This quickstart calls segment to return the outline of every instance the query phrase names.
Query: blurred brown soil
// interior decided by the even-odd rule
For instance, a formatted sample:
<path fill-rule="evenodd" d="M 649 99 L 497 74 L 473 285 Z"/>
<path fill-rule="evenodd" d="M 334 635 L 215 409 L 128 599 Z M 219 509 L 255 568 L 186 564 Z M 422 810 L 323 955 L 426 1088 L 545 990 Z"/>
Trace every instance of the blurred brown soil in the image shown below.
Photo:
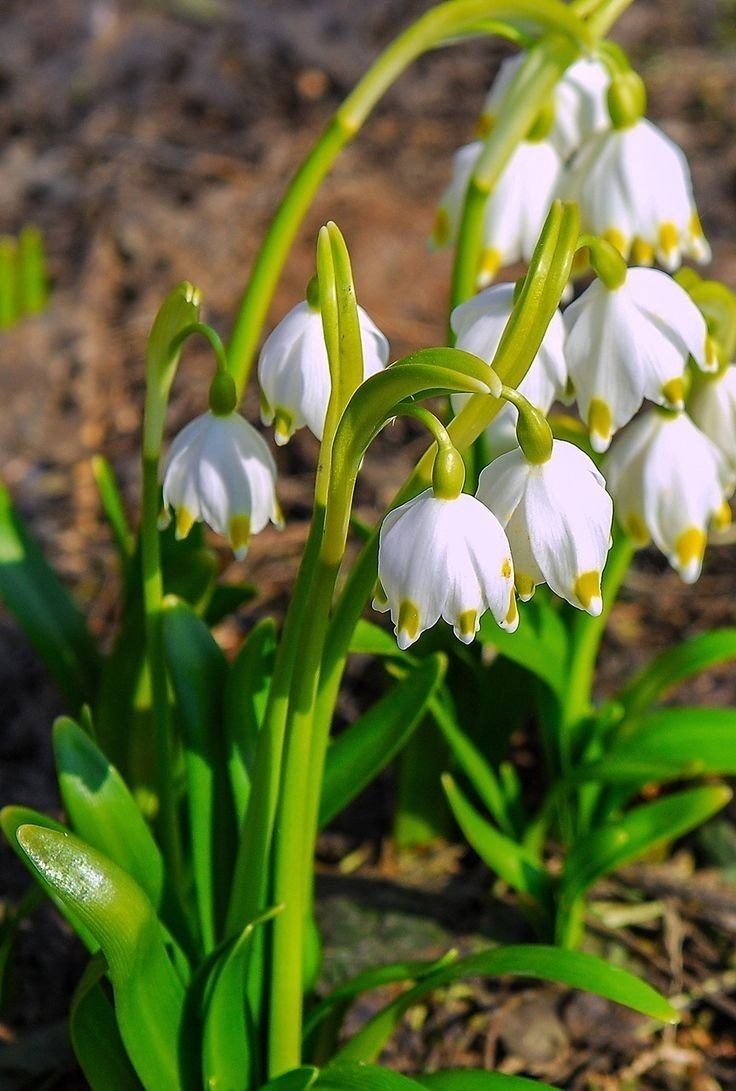
<path fill-rule="evenodd" d="M 96 634 L 109 641 L 115 618 L 114 557 L 89 470 L 89 457 L 99 450 L 112 461 L 134 518 L 138 502 L 138 453 L 145 341 L 154 312 L 167 290 L 185 278 L 202 287 L 206 318 L 226 335 L 262 233 L 290 176 L 339 102 L 383 45 L 429 4 L 420 0 L 230 2 L 211 0 L 62 0 L 55 4 L 5 0 L 0 13 L 0 234 L 35 222 L 46 238 L 53 287 L 45 314 L 0 336 L 0 447 L 3 476 L 50 559 L 88 611 Z M 654 906 L 647 920 L 618 913 L 626 927 L 593 929 L 601 950 L 612 958 L 629 958 L 661 988 L 682 993 L 688 1014 L 681 1030 L 658 1034 L 620 1010 L 555 990 L 481 985 L 454 990 L 407 1020 L 388 1053 L 396 1067 L 495 1064 L 576 1088 L 736 1088 L 733 961 L 734 887 L 718 886 L 718 909 L 687 888 L 690 856 L 660 871 L 643 869 L 615 881 L 606 895 L 611 903 Z M 425 243 L 454 148 L 472 137 L 474 120 L 504 47 L 476 41 L 428 56 L 400 81 L 337 163 L 301 230 L 272 307 L 273 322 L 301 298 L 313 270 L 315 233 L 326 218 L 338 221 L 350 245 L 360 300 L 391 339 L 392 355 L 444 341 L 449 256 L 428 254 Z M 733 0 L 637 0 L 616 33 L 646 75 L 652 115 L 690 155 L 701 216 L 714 249 L 713 273 L 736 288 L 736 32 Z M 603 693 L 655 651 L 714 625 L 734 624 L 736 553 L 733 536 L 711 552 L 698 586 L 686 589 L 654 554 L 639 558 L 613 616 L 600 674 Z M 9 619 L 0 621 L 0 708 L 3 712 L 0 799 L 57 809 L 47 729 L 61 702 Z M 404 890 L 421 888 L 428 920 L 444 905 L 446 933 L 420 936 L 414 947 L 447 946 L 456 930 L 485 933 L 487 875 L 464 869 L 460 895 L 456 853 L 440 855 L 434 884 L 385 851 L 378 864 L 364 865 L 348 890 L 326 889 L 324 904 L 395 906 L 397 933 L 415 936 L 400 908 Z M 64 930 L 47 915 L 25 938 L 24 978 L 18 1001 L 0 1028 L 0 1041 L 41 1026 L 46 1037 L 30 1042 L 28 1056 L 62 1048 L 58 1024 L 80 963 Z M 278 456 L 287 530 L 263 532 L 242 566 L 223 558 L 227 578 L 243 576 L 259 584 L 258 611 L 283 608 L 303 536 L 316 445 L 301 434 Z M 390 497 L 422 447 L 414 432 L 397 427 L 366 462 L 358 512 L 369 520 Z M 211 364 L 200 344 L 188 347 L 170 412 L 171 433 L 202 409 Z M 709 672 L 680 692 L 687 702 L 732 705 L 736 688 L 732 666 Z M 231 646 L 250 622 L 247 612 L 220 635 Z M 74 1076 L 48 1083 L 43 1072 L 26 1087 L 79 1087 Z M 375 917 L 378 947 L 384 947 L 385 913 Z M 255 420 L 258 400 L 251 388 L 245 407 Z"/>

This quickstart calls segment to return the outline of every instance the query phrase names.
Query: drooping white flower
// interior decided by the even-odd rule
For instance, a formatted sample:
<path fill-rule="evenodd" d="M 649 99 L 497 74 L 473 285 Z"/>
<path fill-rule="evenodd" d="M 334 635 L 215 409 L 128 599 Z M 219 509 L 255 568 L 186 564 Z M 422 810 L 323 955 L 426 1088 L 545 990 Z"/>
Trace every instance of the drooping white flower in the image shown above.
<path fill-rule="evenodd" d="M 688 413 L 701 431 L 717 446 L 724 458 L 732 474 L 736 475 L 736 365 L 732 364 L 715 377 L 704 380 L 696 385 L 688 401 L 687 408 Z"/>
<path fill-rule="evenodd" d="M 613 505 L 602 476 L 588 456 L 571 443 L 555 440 L 549 460 L 538 464 L 530 463 L 519 448 L 495 459 L 480 475 L 477 496 L 492 511 L 506 531 L 511 547 L 519 596 L 525 601 L 531 598 L 537 585 L 546 582 L 554 592 L 575 606 L 597 617 L 602 611 L 601 576 L 610 544 Z"/>
<path fill-rule="evenodd" d="M 331 380 L 320 312 L 305 301 L 295 306 L 270 333 L 261 350 L 258 366 L 258 374 L 262 392 L 262 417 L 265 425 L 275 421 L 275 443 L 284 445 L 296 429 L 305 425 L 321 440 L 331 389 Z M 363 353 L 364 379 L 386 367 L 389 353 L 388 341 L 365 311 L 357 306 Z"/>
<path fill-rule="evenodd" d="M 265 442 L 255 429 L 235 411 L 221 416 L 210 411 L 190 421 L 173 441 L 163 469 L 163 509 L 160 526 L 166 526 L 170 518 L 168 508 L 176 512 L 176 538 L 185 538 L 196 521 L 204 521 L 216 532 L 226 536 L 237 558 L 242 559 L 247 551 L 251 534 L 260 532 L 270 520 L 280 526 L 281 517 L 275 494 L 276 466 Z"/>
<path fill-rule="evenodd" d="M 490 364 L 496 352 L 513 306 L 514 284 L 504 283 L 489 287 L 454 309 L 451 315 L 451 327 L 456 336 L 456 347 L 479 356 Z M 538 352 L 517 390 L 546 415 L 555 400 L 563 397 L 567 382 L 567 367 L 564 353 L 565 329 L 561 313 L 555 310 Z M 487 442 L 493 454 L 516 447 L 515 430 L 518 413 L 514 406 L 506 403 L 486 431 Z M 470 396 L 455 393 L 451 399 L 454 411 L 458 413 Z"/>
<path fill-rule="evenodd" d="M 502 267 L 530 257 L 555 195 L 562 167 L 558 153 L 547 140 L 522 142 L 516 149 L 486 203 L 484 225 L 483 251 L 478 277 L 480 285 L 488 285 Z M 435 221 L 432 241 L 438 248 L 456 239 L 465 196 L 471 175 L 483 146 L 481 142 L 474 142 L 460 149 L 454 157 L 452 180 L 442 196 Z"/>
<path fill-rule="evenodd" d="M 611 289 L 597 278 L 563 314 L 567 334 L 565 352 L 581 415 L 589 429 L 593 448 L 600 452 L 606 450 L 614 433 L 632 418 L 646 398 L 671 408 L 682 409 L 684 392 L 683 377 L 689 354 L 702 370 L 710 370 L 718 365 L 708 339 L 705 320 L 685 290 L 663 271 L 644 268 L 629 269 L 622 286 Z"/>
<path fill-rule="evenodd" d="M 727 506 L 725 502 L 733 487 L 733 478 L 716 446 L 702 433 L 684 412 L 672 413 L 656 409 L 642 415 L 619 436 L 606 457 L 603 468 L 618 520 L 637 545 L 646 545 L 651 538 L 685 582 L 692 583 L 699 577 L 709 528 L 723 524 Z"/>
<path fill-rule="evenodd" d="M 583 147 L 571 163 L 563 185 L 564 196 L 579 203 L 583 230 L 603 237 L 613 244 L 626 259 L 640 265 L 652 264 L 654 259 L 670 271 L 678 268 L 684 255 L 704 263 L 710 259 L 710 249 L 704 237 L 695 206 L 688 163 L 681 149 L 659 129 L 645 118 L 634 124 L 597 134 Z"/>
<path fill-rule="evenodd" d="M 374 607 L 382 611 L 390 609 L 399 647 L 405 650 L 441 617 L 453 626 L 454 633 L 463 643 L 470 643 L 478 629 L 481 615 L 489 608 L 501 628 L 514 631 L 519 623 L 514 593 L 513 565 L 508 541 L 496 518 L 474 497 L 462 493 L 454 499 L 440 499 L 430 489 L 387 514 L 382 524 L 379 541 L 378 576 L 388 603 L 374 601 Z"/>
<path fill-rule="evenodd" d="M 606 106 L 606 94 L 610 81 L 610 76 L 604 64 L 596 58 L 585 58 L 572 63 L 556 86 L 553 94 L 554 108 L 554 121 L 548 138 L 564 161 L 568 159 L 590 136 L 611 126 Z M 511 81 L 526 58 L 526 54 L 522 53 L 503 62 L 485 100 L 479 127 L 481 135 L 491 130 L 500 111 Z"/>

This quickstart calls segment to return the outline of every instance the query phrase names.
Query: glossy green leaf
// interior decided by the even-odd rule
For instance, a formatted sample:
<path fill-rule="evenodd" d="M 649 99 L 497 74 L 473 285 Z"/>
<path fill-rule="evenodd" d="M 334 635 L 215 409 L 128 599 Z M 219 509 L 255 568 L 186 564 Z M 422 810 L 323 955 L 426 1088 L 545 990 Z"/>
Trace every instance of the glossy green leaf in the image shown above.
<path fill-rule="evenodd" d="M 508 946 L 478 953 L 444 967 L 429 975 L 384 1008 L 347 1042 L 337 1055 L 339 1060 L 374 1060 L 406 1012 L 430 991 L 466 977 L 510 974 L 547 980 L 586 990 L 663 1021 L 676 1021 L 679 1015 L 658 992 L 626 971 L 594 956 L 544 945 L 529 946 Z"/>
<path fill-rule="evenodd" d="M 482 617 L 478 639 L 483 643 L 492 645 L 504 656 L 528 670 L 543 681 L 558 696 L 563 696 L 567 675 L 568 638 L 564 623 L 557 611 L 539 591 L 532 602 L 526 605 L 518 631 L 512 634 L 500 629 L 488 612 Z"/>
<path fill-rule="evenodd" d="M 169 960 L 153 907 L 139 886 L 114 863 L 70 833 L 61 833 L 33 825 L 23 825 L 16 832 L 18 844 L 32 866 L 96 939 L 106 957 L 115 996 L 116 1017 L 127 1052 L 141 1081 L 148 1091 L 168 1091 L 179 1086 L 178 1041 L 184 998 L 183 986 Z"/>
<path fill-rule="evenodd" d="M 443 778 L 443 785 L 454 815 L 468 842 L 490 868 L 516 890 L 541 909 L 543 916 L 551 914 L 553 903 L 553 889 L 552 882 L 544 866 L 524 847 L 500 832 L 482 817 L 468 801 L 447 773 Z"/>
<path fill-rule="evenodd" d="M 94 694 L 99 668 L 99 656 L 82 614 L 28 533 L 5 487 L 0 484 L 0 596 L 43 661 L 60 690 L 75 711 Z"/>
<path fill-rule="evenodd" d="M 72 999 L 69 1028 L 74 1053 L 86 1079 L 93 1091 L 143 1091 L 143 1087 L 125 1051 L 116 1020 L 114 1008 L 101 982 L 107 969 L 105 959 L 100 955 L 89 963 Z"/>
<path fill-rule="evenodd" d="M 319 1072 L 317 1068 L 310 1066 L 304 1066 L 285 1073 L 262 1086 L 258 1091 L 307 1091 L 315 1085 Z M 349 1091 L 346 1087 L 343 1091 Z"/>
<path fill-rule="evenodd" d="M 540 1081 L 499 1073 L 471 1070 L 449 1070 L 427 1075 L 419 1075 L 415 1077 L 420 1086 L 439 1091 L 555 1091 L 551 1086 Z"/>
<path fill-rule="evenodd" d="M 445 657 L 437 655 L 424 660 L 386 694 L 361 718 L 332 742 L 327 753 L 320 805 L 319 823 L 322 827 L 344 808 L 395 756 L 422 720 L 429 700 L 440 682 L 444 673 L 446 662 Z"/>
<path fill-rule="evenodd" d="M 63 717 L 55 722 L 53 738 L 61 795 L 70 824 L 81 838 L 115 862 L 137 882 L 156 908 L 160 908 L 164 882 L 164 866 L 160 851 L 126 784 L 95 743 L 73 720 Z"/>
<path fill-rule="evenodd" d="M 250 793 L 251 779 L 256 755 L 258 736 L 266 706 L 273 669 L 277 640 L 275 622 L 270 618 L 264 618 L 256 624 L 249 634 L 231 665 L 226 684 L 224 699 L 224 724 L 227 752 L 228 771 L 239 827 L 243 821 Z"/>
<path fill-rule="evenodd" d="M 701 634 L 664 651 L 643 668 L 615 698 L 629 716 L 645 710 L 686 679 L 721 663 L 736 659 L 736 628 L 724 628 Z"/>
<path fill-rule="evenodd" d="M 387 1069 L 359 1062 L 341 1062 L 330 1065 L 322 1071 L 315 1085 L 315 1091 L 408 1091 L 415 1090 L 420 1086 L 414 1080 Z"/>
<path fill-rule="evenodd" d="M 561 891 L 564 901 L 569 904 L 588 889 L 600 877 L 640 856 L 654 846 L 671 841 L 704 822 L 729 802 L 732 796 L 731 790 L 723 786 L 710 786 L 683 791 L 659 800 L 641 805 L 626 813 L 620 820 L 586 832 L 581 842 L 573 846 L 566 860 Z"/>
<path fill-rule="evenodd" d="M 225 745 L 223 735 L 223 697 L 228 671 L 226 659 L 205 624 L 187 604 L 169 597 L 164 601 L 163 634 L 167 661 L 175 694 L 184 748 L 188 805 L 192 844 L 192 866 L 202 938 L 206 952 L 214 948 L 225 913 L 228 880 L 232 872 L 235 847 L 235 823 L 233 806 L 227 779 Z"/>
<path fill-rule="evenodd" d="M 385 658 L 394 658 L 410 662 L 414 657 L 399 649 L 394 636 L 387 630 L 365 619 L 360 619 L 352 635 L 349 650 L 351 654 L 373 655 Z"/>

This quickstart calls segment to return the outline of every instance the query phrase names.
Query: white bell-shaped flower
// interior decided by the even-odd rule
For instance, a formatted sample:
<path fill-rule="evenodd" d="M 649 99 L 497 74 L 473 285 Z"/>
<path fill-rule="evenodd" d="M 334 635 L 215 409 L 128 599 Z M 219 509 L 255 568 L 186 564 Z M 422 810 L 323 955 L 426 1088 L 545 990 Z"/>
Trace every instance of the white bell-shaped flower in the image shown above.
<path fill-rule="evenodd" d="M 296 429 L 306 425 L 317 438 L 321 440 L 331 389 L 331 380 L 320 311 L 305 301 L 295 306 L 274 329 L 264 343 L 259 357 L 258 375 L 262 393 L 262 418 L 265 424 L 275 423 L 274 440 L 279 445 L 285 444 Z M 364 379 L 383 369 L 388 361 L 389 349 L 388 341 L 365 311 L 357 306 L 363 353 Z"/>
<path fill-rule="evenodd" d="M 634 124 L 595 135 L 580 151 L 571 164 L 562 188 L 564 196 L 578 203 L 581 213 L 582 229 L 605 238 L 615 246 L 624 257 L 639 265 L 653 264 L 654 258 L 670 272 L 680 266 L 683 255 L 704 263 L 710 259 L 710 248 L 704 237 L 695 206 L 688 163 L 681 149 L 659 129 L 645 118 Z"/>
<path fill-rule="evenodd" d="M 513 306 L 514 284 L 504 283 L 491 286 L 454 309 L 451 315 L 451 327 L 456 336 L 456 347 L 479 356 L 490 364 L 495 355 Z M 565 329 L 561 312 L 555 311 L 543 339 L 538 352 L 518 388 L 527 400 L 546 414 L 556 400 L 563 398 L 567 383 L 567 368 L 564 351 Z M 489 450 L 494 454 L 516 447 L 515 428 L 518 415 L 515 406 L 506 403 L 485 432 Z M 470 395 L 452 394 L 451 399 L 455 413 L 459 412 Z"/>
<path fill-rule="evenodd" d="M 632 418 L 646 398 L 668 407 L 679 409 L 683 407 L 684 385 L 683 376 L 689 355 L 703 371 L 718 366 L 708 338 L 706 325 L 702 315 L 685 290 L 663 271 L 635 267 L 627 272 L 623 283 L 618 288 L 609 288 L 598 278 L 563 312 L 567 335 L 565 346 L 566 356 L 581 415 L 589 428 L 592 447 L 599 452 L 606 450 L 614 433 Z"/>
<path fill-rule="evenodd" d="M 454 633 L 463 643 L 470 643 L 478 629 L 481 615 L 489 608 L 501 628 L 514 632 L 518 624 L 512 560 L 508 541 L 496 518 L 474 497 L 462 493 L 454 499 L 439 499 L 430 489 L 387 514 L 382 524 L 379 542 L 378 577 L 388 602 L 374 600 L 374 607 L 382 611 L 390 609 L 399 647 L 405 650 L 441 617 L 453 626 Z"/>
<path fill-rule="evenodd" d="M 519 596 L 525 601 L 531 598 L 537 585 L 544 583 L 574 606 L 596 616 L 602 611 L 601 576 L 609 548 L 613 506 L 602 476 L 588 456 L 571 443 L 555 440 L 552 445 L 551 457 L 545 462 L 535 464 L 528 461 L 520 448 L 501 455 L 481 472 L 477 495 L 504 527 L 511 547 Z"/>
<path fill-rule="evenodd" d="M 558 152 L 562 160 L 566 160 L 585 143 L 589 137 L 610 127 L 610 121 L 606 106 L 606 94 L 611 79 L 604 63 L 595 58 L 577 60 L 568 68 L 556 86 L 553 94 L 554 120 L 548 138 Z M 503 61 L 485 100 L 478 131 L 483 135 L 491 130 L 501 109 L 511 81 L 526 58 L 526 53 Z"/>
<path fill-rule="evenodd" d="M 276 466 L 267 445 L 257 431 L 237 412 L 221 415 L 209 411 L 190 422 L 174 439 L 163 469 L 163 510 L 159 526 L 165 527 L 170 519 L 168 508 L 176 512 L 176 537 L 185 538 L 196 521 L 205 521 L 215 532 L 226 536 L 237 558 L 242 559 L 247 551 L 251 535 L 263 529 L 270 519 L 276 525 L 281 525 L 281 516 L 275 494 Z"/>
<path fill-rule="evenodd" d="M 547 140 L 522 142 L 516 149 L 486 203 L 484 226 L 483 250 L 478 276 L 480 285 L 487 285 L 493 280 L 500 268 L 521 260 L 529 260 L 557 190 L 562 168 L 558 153 Z M 441 199 L 434 226 L 432 242 L 439 247 L 456 240 L 464 201 L 470 178 L 483 146 L 481 142 L 474 142 L 460 149 L 454 157 L 452 179 Z"/>
<path fill-rule="evenodd" d="M 712 378 L 704 379 L 696 385 L 688 401 L 687 408 L 688 413 L 701 431 L 717 446 L 724 458 L 732 474 L 736 475 L 736 365 L 732 364 Z"/>
<path fill-rule="evenodd" d="M 733 487 L 733 478 L 716 446 L 701 432 L 685 413 L 671 413 L 656 409 L 642 415 L 619 436 L 606 457 L 603 468 L 619 522 L 638 546 L 646 545 L 651 538 L 686 583 L 693 583 L 700 574 L 708 531 L 726 521 L 726 499 Z"/>

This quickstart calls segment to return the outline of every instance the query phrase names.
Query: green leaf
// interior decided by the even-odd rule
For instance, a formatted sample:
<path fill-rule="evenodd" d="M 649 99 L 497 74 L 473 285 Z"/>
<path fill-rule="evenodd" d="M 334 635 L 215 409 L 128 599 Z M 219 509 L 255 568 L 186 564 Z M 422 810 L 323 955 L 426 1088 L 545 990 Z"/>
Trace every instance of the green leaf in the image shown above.
<path fill-rule="evenodd" d="M 535 1080 L 499 1073 L 471 1070 L 449 1070 L 427 1075 L 419 1075 L 414 1078 L 420 1085 L 437 1091 L 555 1091 L 549 1084 Z"/>
<path fill-rule="evenodd" d="M 75 711 L 94 694 L 99 668 L 99 656 L 82 614 L 26 530 L 13 504 L 7 488 L 0 484 L 0 596 L 43 661 L 60 690 Z"/>
<path fill-rule="evenodd" d="M 349 650 L 351 654 L 373 655 L 384 658 L 397 659 L 404 661 L 413 661 L 414 657 L 399 649 L 394 636 L 385 629 L 365 619 L 360 619 L 352 635 Z"/>
<path fill-rule="evenodd" d="M 470 845 L 493 871 L 540 909 L 543 918 L 550 919 L 553 905 L 553 888 L 551 879 L 542 864 L 524 847 L 498 831 L 479 814 L 466 799 L 451 777 L 447 773 L 443 778 L 443 785 L 456 820 Z"/>
<path fill-rule="evenodd" d="M 235 818 L 226 771 L 223 731 L 223 696 L 228 670 L 225 658 L 206 626 L 189 605 L 168 596 L 164 601 L 163 632 L 167 660 L 176 697 L 184 747 L 188 805 L 192 844 L 192 864 L 199 918 L 205 951 L 214 949 L 225 914 L 228 878 L 232 873 L 235 848 Z"/>
<path fill-rule="evenodd" d="M 528 946 L 508 946 L 478 953 L 437 970 L 389 1004 L 368 1022 L 337 1054 L 339 1060 L 374 1060 L 406 1012 L 430 991 L 465 977 L 511 974 L 556 982 L 583 989 L 625 1005 L 653 1018 L 665 1021 L 677 1021 L 678 1014 L 663 997 L 648 985 L 627 972 L 601 959 L 579 952 L 541 945 Z"/>
<path fill-rule="evenodd" d="M 71 719 L 64 717 L 57 720 L 54 726 L 53 738 L 61 795 L 72 828 L 91 846 L 100 850 L 134 879 L 146 894 L 156 908 L 160 908 L 164 881 L 164 864 L 159 849 L 124 781 L 90 737 Z"/>
<path fill-rule="evenodd" d="M 61 833 L 33 825 L 23 825 L 16 831 L 18 843 L 31 865 L 96 939 L 106 957 L 114 992 L 117 1022 L 128 1054 L 146 1091 L 168 1091 L 179 1086 L 178 1039 L 183 1007 L 184 989 L 168 958 L 153 907 L 139 886 L 114 863 L 70 833 Z"/>
<path fill-rule="evenodd" d="M 221 583 L 215 585 L 205 611 L 204 620 L 210 628 L 236 612 L 241 606 L 253 600 L 257 593 L 257 589 L 252 583 Z"/>
<path fill-rule="evenodd" d="M 387 1069 L 358 1062 L 341 1062 L 330 1065 L 322 1071 L 315 1085 L 315 1091 L 410 1091 L 420 1086 L 413 1080 Z"/>
<path fill-rule="evenodd" d="M 304 1066 L 285 1073 L 262 1086 L 258 1091 L 307 1091 L 315 1085 L 319 1072 L 317 1068 L 310 1066 Z"/>
<path fill-rule="evenodd" d="M 724 628 L 702 634 L 685 641 L 657 656 L 636 675 L 616 698 L 629 716 L 644 711 L 668 692 L 693 675 L 719 664 L 736 658 L 736 628 Z"/>
<path fill-rule="evenodd" d="M 525 607 L 519 630 L 513 634 L 500 629 L 488 612 L 481 620 L 478 638 L 482 643 L 494 646 L 504 656 L 528 670 L 543 681 L 558 696 L 563 697 L 567 674 L 568 638 L 564 623 L 556 609 L 544 598 L 543 593 L 537 592 L 536 597 Z"/>
<path fill-rule="evenodd" d="M 103 957 L 99 955 L 89 963 L 72 999 L 70 1015 L 70 1035 L 75 1055 L 85 1077 L 93 1091 L 143 1091 L 143 1087 L 125 1051 L 116 1020 L 113 1006 L 101 982 L 108 967 Z"/>
<path fill-rule="evenodd" d="M 572 847 L 565 863 L 561 893 L 563 901 L 568 904 L 587 890 L 597 879 L 636 858 L 656 845 L 672 841 L 705 821 L 729 802 L 733 793 L 725 786 L 711 786 L 683 791 L 638 807 L 628 812 L 618 821 L 586 832 L 582 841 Z"/>
<path fill-rule="evenodd" d="M 446 664 L 445 657 L 437 655 L 423 661 L 385 695 L 361 718 L 332 742 L 327 753 L 319 816 L 320 826 L 324 826 L 350 802 L 380 771 L 398 752 L 422 720 L 428 702 L 442 678 Z"/>
<path fill-rule="evenodd" d="M 105 515 L 112 530 L 118 549 L 120 559 L 124 569 L 130 561 L 135 551 L 135 535 L 129 524 L 116 477 L 109 461 L 101 455 L 94 455 L 91 460 L 92 471 Z"/>
<path fill-rule="evenodd" d="M 224 699 L 224 728 L 226 741 L 228 770 L 234 801 L 238 826 L 243 822 L 248 802 L 260 728 L 265 710 L 273 671 L 277 641 L 275 621 L 271 618 L 264 618 L 253 627 L 234 660 L 227 677 Z"/>

